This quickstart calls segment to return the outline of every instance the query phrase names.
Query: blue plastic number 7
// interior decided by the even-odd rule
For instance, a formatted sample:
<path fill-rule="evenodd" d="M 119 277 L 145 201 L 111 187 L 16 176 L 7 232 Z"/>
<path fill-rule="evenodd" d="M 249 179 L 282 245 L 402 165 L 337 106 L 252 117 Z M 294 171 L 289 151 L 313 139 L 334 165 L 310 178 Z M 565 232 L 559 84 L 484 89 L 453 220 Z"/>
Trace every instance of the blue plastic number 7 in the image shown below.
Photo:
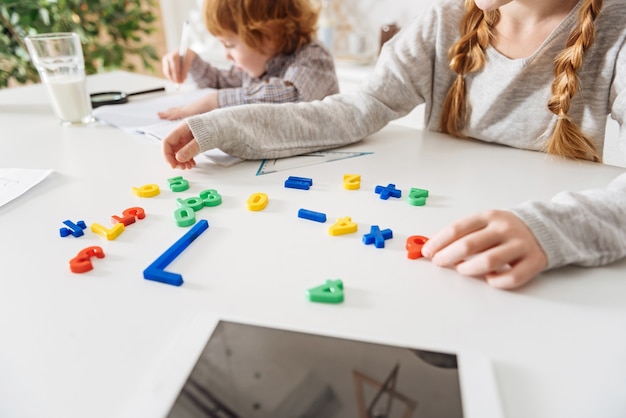
<path fill-rule="evenodd" d="M 183 284 L 183 280 L 182 275 L 165 271 L 164 269 L 177 257 L 200 235 L 209 228 L 207 220 L 201 220 L 151 264 L 151 265 L 144 270 L 143 274 L 145 279 L 156 281 L 171 285 L 180 286 Z"/>

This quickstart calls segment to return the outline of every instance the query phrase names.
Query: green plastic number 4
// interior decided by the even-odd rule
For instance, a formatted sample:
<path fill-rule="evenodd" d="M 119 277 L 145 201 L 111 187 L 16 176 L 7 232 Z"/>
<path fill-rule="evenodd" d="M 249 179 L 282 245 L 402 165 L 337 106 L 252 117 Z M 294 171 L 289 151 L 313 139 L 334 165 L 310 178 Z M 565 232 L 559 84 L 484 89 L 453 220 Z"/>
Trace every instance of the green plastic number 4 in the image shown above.
<path fill-rule="evenodd" d="M 341 303 L 344 299 L 343 284 L 342 280 L 327 280 L 325 284 L 317 287 L 313 288 L 307 290 L 307 294 L 310 301 L 314 302 L 331 303 Z"/>

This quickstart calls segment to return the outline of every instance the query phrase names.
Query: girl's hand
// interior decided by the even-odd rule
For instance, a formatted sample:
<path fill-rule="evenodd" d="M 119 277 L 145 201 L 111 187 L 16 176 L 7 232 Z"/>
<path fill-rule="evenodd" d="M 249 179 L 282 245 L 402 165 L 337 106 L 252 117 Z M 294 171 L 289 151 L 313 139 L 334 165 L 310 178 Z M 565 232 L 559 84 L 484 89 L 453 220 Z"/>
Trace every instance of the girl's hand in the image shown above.
<path fill-rule="evenodd" d="M 172 168 L 189 169 L 195 166 L 196 163 L 193 157 L 199 153 L 200 149 L 198 142 L 194 138 L 192 133 L 186 122 L 181 122 L 163 141 L 163 152 L 166 160 Z"/>
<path fill-rule="evenodd" d="M 197 55 L 198 54 L 189 48 L 185 54 L 184 61 L 181 66 L 180 58 L 178 51 L 170 52 L 163 56 L 162 61 L 162 70 L 165 77 L 175 83 L 180 84 L 184 82 L 187 76 L 191 64 Z"/>
<path fill-rule="evenodd" d="M 458 273 L 468 276 L 483 277 L 492 286 L 503 289 L 511 289 L 522 286 L 544 270 L 548 264 L 546 255 L 527 225 L 512 212 L 499 210 L 492 210 L 476 214 L 448 225 L 427 241 L 422 248 L 422 254 L 438 266 L 454 268 Z"/>

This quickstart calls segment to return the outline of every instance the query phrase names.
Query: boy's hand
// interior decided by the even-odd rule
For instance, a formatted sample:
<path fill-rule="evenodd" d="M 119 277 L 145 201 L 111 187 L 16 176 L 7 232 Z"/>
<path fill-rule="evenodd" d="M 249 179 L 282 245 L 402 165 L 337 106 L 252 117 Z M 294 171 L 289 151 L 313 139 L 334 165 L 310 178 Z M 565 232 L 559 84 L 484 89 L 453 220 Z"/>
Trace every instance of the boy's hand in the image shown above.
<path fill-rule="evenodd" d="M 173 120 L 177 120 L 196 115 L 208 112 L 217 108 L 218 107 L 217 96 L 217 92 L 212 92 L 196 101 L 184 106 L 172 108 L 157 113 L 161 119 Z"/>
<path fill-rule="evenodd" d="M 547 257 L 527 225 L 513 213 L 508 211 L 492 210 L 480 213 L 455 222 L 444 228 L 426 242 L 422 249 L 422 254 L 440 266 L 454 268 L 458 273 L 468 276 L 483 277 L 492 286 L 503 289 L 511 289 L 522 286 L 533 278 L 547 267 Z"/>
<path fill-rule="evenodd" d="M 166 160 L 172 168 L 189 169 L 194 167 L 196 163 L 193 157 L 199 153 L 200 149 L 198 142 L 194 138 L 192 133 L 186 122 L 181 122 L 163 141 L 163 153 Z"/>
<path fill-rule="evenodd" d="M 180 57 L 178 51 L 170 52 L 163 56 L 162 61 L 162 70 L 165 77 L 175 83 L 180 84 L 184 82 L 187 76 L 191 64 L 197 55 L 193 50 L 188 48 L 181 67 Z"/>
<path fill-rule="evenodd" d="M 193 112 L 193 106 L 189 105 L 185 106 L 170 108 L 164 111 L 157 112 L 159 118 L 169 120 L 179 120 L 203 112 Z"/>

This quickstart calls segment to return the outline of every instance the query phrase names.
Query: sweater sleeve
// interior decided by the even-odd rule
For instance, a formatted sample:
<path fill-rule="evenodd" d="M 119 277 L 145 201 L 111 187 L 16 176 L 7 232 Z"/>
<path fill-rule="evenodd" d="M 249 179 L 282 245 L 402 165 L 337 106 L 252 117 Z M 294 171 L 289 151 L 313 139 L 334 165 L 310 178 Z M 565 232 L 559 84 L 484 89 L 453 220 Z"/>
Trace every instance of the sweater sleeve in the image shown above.
<path fill-rule="evenodd" d="M 626 44 L 623 44 L 620 49 L 616 60 L 616 64 L 614 72 L 614 77 L 611 84 L 610 94 L 611 112 L 611 117 L 618 122 L 620 127 L 619 136 L 619 148 L 622 154 L 626 155 Z"/>
<path fill-rule="evenodd" d="M 531 229 L 548 257 L 548 269 L 570 264 L 585 266 L 597 266 L 610 263 L 626 256 L 626 172 L 611 182 L 606 188 L 575 192 L 558 193 L 550 202 L 527 202 L 513 210 Z M 611 115 L 620 125 L 619 143 L 621 152 L 626 153 L 626 49 L 623 45 L 618 53 L 610 92 Z"/>
<path fill-rule="evenodd" d="M 386 44 L 378 60 L 373 74 L 361 90 L 353 93 L 328 96 L 324 100 L 305 103 L 258 104 L 220 109 L 201 115 L 191 117 L 186 121 L 203 151 L 216 147 L 231 155 L 248 159 L 279 158 L 342 146 L 356 142 L 381 129 L 390 121 L 405 115 L 432 95 L 432 88 L 438 38 L 443 33 L 455 31 L 453 22 L 450 27 L 440 27 L 443 21 L 441 9 L 436 7 L 416 19 Z"/>
<path fill-rule="evenodd" d="M 554 268 L 570 264 L 585 266 L 597 266 L 613 262 L 626 256 L 626 172 L 615 179 L 605 189 L 596 189 L 577 192 L 564 192 L 557 194 L 550 202 L 527 202 L 512 210 L 529 226 L 548 257 L 548 268 Z M 619 147 L 626 154 L 626 45 L 622 44 L 615 45 L 616 60 L 610 87 L 609 102 L 612 118 L 620 124 Z M 624 30 L 616 27 L 615 30 Z"/>
<path fill-rule="evenodd" d="M 578 192 L 564 192 L 557 194 L 550 202 L 527 202 L 512 210 L 528 225 L 547 255 L 549 269 L 571 264 L 586 266 L 597 266 L 610 263 L 626 256 L 626 172 L 615 179 L 605 189 L 596 189 Z"/>

